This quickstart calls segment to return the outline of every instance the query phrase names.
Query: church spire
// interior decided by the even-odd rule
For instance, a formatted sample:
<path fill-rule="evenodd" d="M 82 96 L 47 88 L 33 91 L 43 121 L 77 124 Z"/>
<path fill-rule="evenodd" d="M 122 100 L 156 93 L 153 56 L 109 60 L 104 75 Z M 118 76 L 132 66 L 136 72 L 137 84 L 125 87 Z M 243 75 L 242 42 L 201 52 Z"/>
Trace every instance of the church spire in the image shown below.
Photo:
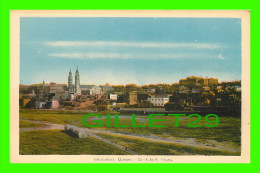
<path fill-rule="evenodd" d="M 78 66 L 76 71 L 75 78 L 75 93 L 79 95 L 81 95 L 80 82 L 80 77 L 78 69 Z"/>
<path fill-rule="evenodd" d="M 73 79 L 71 70 L 70 68 L 68 79 L 68 89 L 69 93 L 74 93 L 73 83 Z"/>

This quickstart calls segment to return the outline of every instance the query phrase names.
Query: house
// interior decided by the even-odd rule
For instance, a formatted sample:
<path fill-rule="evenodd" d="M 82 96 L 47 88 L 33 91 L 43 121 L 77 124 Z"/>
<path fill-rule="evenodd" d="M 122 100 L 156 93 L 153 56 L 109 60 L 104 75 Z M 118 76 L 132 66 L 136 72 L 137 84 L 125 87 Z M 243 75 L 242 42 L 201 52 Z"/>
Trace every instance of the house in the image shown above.
<path fill-rule="evenodd" d="M 138 104 L 138 100 L 137 96 L 138 92 L 137 91 L 133 91 L 129 93 L 129 105 L 133 105 Z"/>
<path fill-rule="evenodd" d="M 169 96 L 167 95 L 152 95 L 154 96 L 149 96 L 148 101 L 149 101 L 155 106 L 164 106 L 165 104 L 169 102 Z"/>
<path fill-rule="evenodd" d="M 111 92 L 108 96 L 108 99 L 113 100 L 117 100 L 117 94 L 113 94 Z"/>
<path fill-rule="evenodd" d="M 38 109 L 55 109 L 59 108 L 59 101 L 57 100 L 52 100 L 50 101 L 45 102 L 43 101 L 36 101 L 35 104 L 35 108 Z"/>

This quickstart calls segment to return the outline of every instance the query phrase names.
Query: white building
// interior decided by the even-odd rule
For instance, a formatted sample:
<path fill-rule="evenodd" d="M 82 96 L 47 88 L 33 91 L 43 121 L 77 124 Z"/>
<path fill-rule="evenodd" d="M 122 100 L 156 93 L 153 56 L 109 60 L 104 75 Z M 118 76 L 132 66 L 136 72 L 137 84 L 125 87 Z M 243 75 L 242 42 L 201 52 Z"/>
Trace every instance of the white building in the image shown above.
<path fill-rule="evenodd" d="M 94 86 L 94 87 L 90 89 L 90 95 L 102 95 L 102 91 L 101 87 L 97 86 Z"/>
<path fill-rule="evenodd" d="M 241 93 L 241 86 L 234 86 L 234 87 L 236 91 L 240 91 Z"/>
<path fill-rule="evenodd" d="M 59 108 L 59 101 L 57 100 L 53 100 L 51 101 L 46 102 L 40 101 L 36 101 L 35 104 L 35 108 L 38 109 L 54 109 Z"/>
<path fill-rule="evenodd" d="M 109 94 L 109 99 L 112 100 L 117 100 L 117 94 Z"/>
<path fill-rule="evenodd" d="M 169 96 L 162 95 L 159 95 L 155 96 L 151 96 L 148 98 L 148 102 L 149 100 L 153 105 L 158 106 L 163 106 L 167 103 L 169 102 Z"/>
<path fill-rule="evenodd" d="M 46 104 L 46 102 L 36 101 L 35 104 L 35 108 L 38 109 L 43 109 Z"/>

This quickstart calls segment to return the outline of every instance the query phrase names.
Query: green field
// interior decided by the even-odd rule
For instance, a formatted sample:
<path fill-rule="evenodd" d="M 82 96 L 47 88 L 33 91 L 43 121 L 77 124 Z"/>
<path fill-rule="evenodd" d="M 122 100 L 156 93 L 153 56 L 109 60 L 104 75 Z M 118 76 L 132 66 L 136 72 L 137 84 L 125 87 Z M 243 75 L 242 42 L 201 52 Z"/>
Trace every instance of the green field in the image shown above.
<path fill-rule="evenodd" d="M 109 112 L 99 112 L 96 114 L 103 115 L 100 119 L 94 116 L 88 117 L 86 120 L 88 124 L 93 125 L 99 124 L 97 122 L 93 122 L 93 120 L 101 120 L 103 124 L 101 127 L 93 127 L 90 129 L 103 130 L 114 132 L 121 134 L 126 134 L 140 136 L 150 136 L 159 137 L 167 139 L 184 139 L 188 140 L 193 139 L 197 143 L 201 143 L 205 144 L 210 143 L 216 145 L 216 147 L 225 145 L 230 149 L 234 149 L 235 153 L 231 153 L 211 150 L 213 151 L 206 150 L 200 151 L 198 149 L 186 148 L 183 146 L 178 146 L 176 150 L 169 149 L 172 147 L 176 149 L 176 147 L 156 142 L 146 141 L 141 141 L 133 138 L 130 140 L 136 142 L 130 142 L 126 137 L 118 137 L 115 141 L 115 137 L 105 134 L 100 134 L 112 141 L 117 142 L 115 143 L 130 145 L 129 148 L 135 151 L 138 150 L 142 154 L 156 154 L 160 153 L 176 155 L 177 154 L 183 154 L 188 153 L 192 154 L 219 155 L 238 155 L 240 150 L 241 140 L 241 119 L 238 117 L 219 117 L 219 124 L 215 127 L 208 127 L 204 124 L 210 124 L 205 121 L 203 116 L 202 120 L 194 124 L 202 127 L 187 127 L 188 124 L 198 119 L 195 117 L 188 118 L 187 116 L 181 116 L 179 119 L 179 127 L 175 127 L 175 118 L 172 116 L 155 116 L 154 119 L 161 119 L 164 121 L 154 121 L 153 125 L 165 125 L 165 127 L 149 127 L 149 121 L 148 116 L 136 116 L 136 125 L 144 125 L 147 127 L 132 127 L 132 122 L 131 115 L 119 115 L 119 124 L 130 126 L 128 127 L 115 127 L 115 118 L 113 117 L 114 113 L 111 113 L 111 120 L 110 127 L 106 127 L 106 114 Z M 81 121 L 84 115 L 88 114 L 87 112 L 67 111 L 45 110 L 28 110 L 24 109 L 20 111 L 20 118 L 30 120 L 34 120 L 58 124 L 73 124 L 81 127 L 85 127 Z M 141 149 L 143 145 L 149 146 L 149 149 Z M 24 140 L 23 131 L 20 136 L 22 141 Z M 29 141 L 30 136 L 28 133 L 27 140 Z M 210 120 L 214 120 L 213 116 Z M 25 143 L 21 143 L 22 147 Z M 39 133 L 46 133 L 44 132 L 36 132 Z M 25 144 L 29 145 L 30 143 Z"/>
<path fill-rule="evenodd" d="M 40 127 L 44 127 L 47 125 L 42 124 L 38 124 L 31 122 L 20 120 L 19 123 L 19 128 L 33 128 Z"/>
<path fill-rule="evenodd" d="M 99 115 L 103 115 L 102 122 L 103 120 L 103 125 L 100 127 L 92 127 L 95 129 L 100 129 L 118 132 L 134 133 L 144 135 L 157 135 L 165 137 L 170 136 L 178 137 L 183 138 L 195 138 L 198 140 L 215 140 L 220 142 L 225 141 L 240 144 L 241 130 L 241 119 L 238 117 L 220 117 L 220 121 L 217 127 L 206 127 L 207 122 L 203 119 L 195 125 L 201 125 L 201 127 L 187 127 L 188 124 L 196 120 L 196 117 L 187 118 L 187 116 L 180 117 L 179 121 L 180 127 L 174 127 L 175 120 L 173 116 L 157 116 L 153 119 L 163 119 L 163 122 L 153 122 L 154 125 L 164 125 L 167 127 L 148 127 L 148 119 L 149 120 L 147 116 L 136 116 L 136 124 L 141 125 L 146 125 L 147 127 L 131 127 L 132 123 L 130 114 L 128 119 L 125 115 L 121 120 L 119 114 L 119 125 L 127 125 L 130 127 L 114 127 L 114 118 L 111 118 L 111 127 L 106 127 L 106 113 L 99 113 Z M 82 117 L 88 113 L 84 112 L 72 112 L 43 110 L 37 111 L 39 110 L 22 110 L 20 113 L 20 118 L 31 120 L 35 120 L 59 124 L 74 124 L 78 126 L 85 127 L 81 121 Z M 97 123 L 90 120 L 88 122 L 88 119 L 97 118 L 93 116 L 87 118 L 88 124 L 92 125 L 96 125 Z"/>
<path fill-rule="evenodd" d="M 47 130 L 45 131 L 30 131 L 20 132 L 20 146 L 19 150 L 21 155 L 50 155 L 54 154 L 61 155 L 79 155 L 83 154 L 90 155 L 101 155 L 105 154 L 106 155 L 110 154 L 115 155 L 123 155 L 128 154 L 110 145 L 101 142 L 93 138 L 89 137 L 83 139 L 77 138 L 73 138 L 68 135 L 63 131 L 55 130 Z"/>
<path fill-rule="evenodd" d="M 110 140 L 111 141 L 117 143 L 130 149 L 136 152 L 141 155 L 240 155 L 240 152 L 228 151 L 224 151 L 220 149 L 214 149 L 210 148 L 210 149 L 204 146 L 188 146 L 180 144 L 173 144 L 165 142 L 159 142 L 155 141 L 153 142 L 146 140 L 137 139 L 130 137 L 120 137 L 116 135 L 109 135 L 99 134 L 99 136 L 103 137 Z"/>
<path fill-rule="evenodd" d="M 35 120 L 45 122 L 60 124 L 64 124 L 71 123 L 75 121 L 81 121 L 82 116 L 88 113 L 86 112 L 67 111 L 51 110 L 46 110 L 28 109 L 22 109 L 21 111 L 20 109 L 20 113 L 19 117 L 23 119 L 30 120 Z"/>

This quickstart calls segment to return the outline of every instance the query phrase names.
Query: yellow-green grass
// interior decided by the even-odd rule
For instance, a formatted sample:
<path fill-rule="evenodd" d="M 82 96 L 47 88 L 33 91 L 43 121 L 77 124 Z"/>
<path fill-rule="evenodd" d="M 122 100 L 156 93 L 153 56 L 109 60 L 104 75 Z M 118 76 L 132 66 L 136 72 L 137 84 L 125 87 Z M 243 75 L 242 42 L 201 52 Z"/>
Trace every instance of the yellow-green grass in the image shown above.
<path fill-rule="evenodd" d="M 111 118 L 111 127 L 106 127 L 106 119 L 105 117 L 108 112 L 98 112 L 97 114 L 104 116 L 101 120 L 103 125 L 100 127 L 93 127 L 93 129 L 99 129 L 113 131 L 123 133 L 133 133 L 143 135 L 155 135 L 163 137 L 194 138 L 199 141 L 211 140 L 215 140 L 219 142 L 225 141 L 226 142 L 233 142 L 239 146 L 240 145 L 241 131 L 241 121 L 240 117 L 227 117 L 219 116 L 219 124 L 215 127 L 207 127 L 206 123 L 211 125 L 215 123 L 209 123 L 203 119 L 194 125 L 201 125 L 201 127 L 187 127 L 188 124 L 196 120 L 198 118 L 194 117 L 189 118 L 186 116 L 181 116 L 179 120 L 179 127 L 175 127 L 175 118 L 172 116 L 157 116 L 152 119 L 163 119 L 164 121 L 157 122 L 155 121 L 152 123 L 155 125 L 165 125 L 165 127 L 149 127 L 148 121 L 149 121 L 148 116 L 137 116 L 136 125 L 144 125 L 147 127 L 132 127 L 131 117 L 127 118 L 120 118 L 119 114 L 119 125 L 127 125 L 130 127 L 115 127 L 115 118 Z M 89 113 L 85 112 L 65 111 L 43 110 L 20 110 L 20 118 L 31 120 L 35 120 L 54 123 L 61 124 L 74 124 L 78 126 L 85 127 L 81 121 L 83 116 Z M 86 120 L 88 124 L 93 125 L 97 125 L 97 122 L 93 122 L 90 118 L 94 118 L 94 115 Z M 214 120 L 213 116 L 210 120 Z"/>
<path fill-rule="evenodd" d="M 28 109 L 23 109 L 21 110 L 20 111 L 20 118 L 28 120 L 32 120 L 45 122 L 52 123 L 61 124 L 65 124 L 72 123 L 78 121 L 80 122 L 83 115 L 87 114 L 86 112 L 68 111 L 50 110 L 46 110 Z"/>
<path fill-rule="evenodd" d="M 26 131 L 20 132 L 20 141 L 19 150 L 21 155 L 82 155 L 80 154 L 89 155 L 123 155 L 127 154 L 125 152 L 105 143 L 99 141 L 93 138 L 89 137 L 80 139 L 81 138 L 73 138 L 62 131 L 56 130 L 45 130 L 43 131 Z"/>
<path fill-rule="evenodd" d="M 136 125 L 144 125 L 147 127 L 132 127 L 132 123 L 131 118 L 124 118 L 120 119 L 120 114 L 119 116 L 119 125 L 127 125 L 130 127 L 115 127 L 115 118 L 111 118 L 111 127 L 106 127 L 106 118 L 103 118 L 102 121 L 103 125 L 100 127 L 93 127 L 93 129 L 100 129 L 112 131 L 116 132 L 133 133 L 143 135 L 155 135 L 163 137 L 168 137 L 191 138 L 195 138 L 199 141 L 210 140 L 215 140 L 219 142 L 225 141 L 228 142 L 233 142 L 238 144 L 236 145 L 240 145 L 241 131 L 241 119 L 237 117 L 220 117 L 220 123 L 215 127 L 208 127 L 204 124 L 210 124 L 203 119 L 195 124 L 202 127 L 187 127 L 188 124 L 195 121 L 197 118 L 193 117 L 189 118 L 186 116 L 180 117 L 179 121 L 179 125 L 177 128 L 175 125 L 175 118 L 172 116 L 157 116 L 153 119 L 161 119 L 164 121 L 154 121 L 152 125 L 165 125 L 165 127 L 149 127 L 149 120 L 148 116 L 137 116 L 137 118 L 141 118 L 136 120 Z M 87 123 L 91 125 L 97 125 L 98 123 L 91 120 L 87 119 Z M 76 125 L 84 127 L 81 121 L 80 123 L 75 123 Z"/>
<path fill-rule="evenodd" d="M 32 128 L 43 127 L 47 125 L 41 124 L 39 124 L 27 121 L 21 120 L 19 122 L 19 127 L 22 128 Z"/>
<path fill-rule="evenodd" d="M 222 150 L 218 148 L 210 148 L 203 146 L 189 146 L 178 143 L 174 144 L 169 142 L 161 142 L 155 141 L 153 142 L 149 140 L 143 139 L 137 139 L 133 137 L 124 137 L 116 135 L 100 134 L 102 133 L 98 134 L 98 135 L 111 141 L 118 144 L 128 148 L 136 152 L 140 155 L 218 155 L 233 156 L 240 155 L 240 152 L 236 152 L 232 151 Z"/>

